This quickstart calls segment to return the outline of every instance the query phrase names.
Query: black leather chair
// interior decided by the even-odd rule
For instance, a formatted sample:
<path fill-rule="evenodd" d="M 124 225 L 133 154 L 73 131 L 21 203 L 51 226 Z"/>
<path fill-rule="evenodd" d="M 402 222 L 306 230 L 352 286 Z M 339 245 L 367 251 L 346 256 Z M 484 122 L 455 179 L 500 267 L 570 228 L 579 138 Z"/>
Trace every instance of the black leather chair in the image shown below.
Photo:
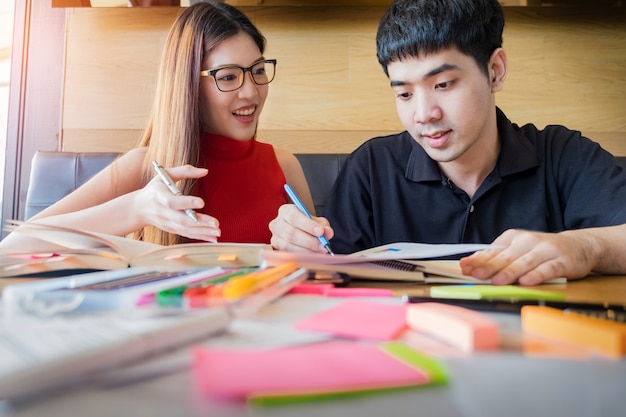
<path fill-rule="evenodd" d="M 31 217 L 71 192 L 113 161 L 120 154 L 112 152 L 85 152 L 79 153 L 47 151 L 38 151 L 32 160 L 30 180 L 26 198 L 25 220 Z M 343 164 L 348 154 L 343 153 L 325 154 L 302 153 L 296 155 L 302 166 L 311 191 L 317 215 L 322 215 L 326 199 Z M 626 171 L 626 156 L 619 156 L 616 160 Z"/>
<path fill-rule="evenodd" d="M 303 168 L 311 192 L 317 215 L 323 215 L 324 205 L 327 198 L 348 154 L 339 153 L 333 154 L 304 154 L 295 154 Z"/>
<path fill-rule="evenodd" d="M 113 152 L 83 152 L 79 153 L 50 151 L 39 151 L 34 155 L 31 165 L 30 179 L 26 197 L 24 217 L 28 219 L 62 198 L 73 191 L 98 172 L 110 164 L 120 154 Z"/>

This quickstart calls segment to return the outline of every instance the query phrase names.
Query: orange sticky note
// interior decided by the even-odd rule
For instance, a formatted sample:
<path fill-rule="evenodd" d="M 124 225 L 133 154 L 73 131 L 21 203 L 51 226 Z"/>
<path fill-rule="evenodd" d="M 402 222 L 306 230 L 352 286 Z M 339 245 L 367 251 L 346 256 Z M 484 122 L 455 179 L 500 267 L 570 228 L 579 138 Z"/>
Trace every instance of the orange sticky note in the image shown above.
<path fill-rule="evenodd" d="M 585 347 L 604 354 L 617 357 L 626 354 L 626 324 L 590 317 L 553 308 L 538 306 L 524 306 L 521 310 L 522 327 L 524 331 L 532 332 Z"/>
<path fill-rule="evenodd" d="M 410 328 L 430 334 L 455 346 L 465 352 L 476 350 L 487 350 L 496 349 L 499 345 L 499 335 L 498 324 L 484 314 L 462 307 L 433 302 L 412 304 L 407 307 L 406 321 Z"/>

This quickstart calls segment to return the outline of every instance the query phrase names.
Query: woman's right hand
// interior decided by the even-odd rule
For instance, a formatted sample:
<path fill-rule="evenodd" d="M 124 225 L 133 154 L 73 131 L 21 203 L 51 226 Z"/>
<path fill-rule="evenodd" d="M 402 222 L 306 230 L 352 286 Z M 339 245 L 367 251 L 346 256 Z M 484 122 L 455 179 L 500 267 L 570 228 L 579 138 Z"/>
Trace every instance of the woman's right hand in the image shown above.
<path fill-rule="evenodd" d="M 136 192 L 134 212 L 138 214 L 144 224 L 150 224 L 162 230 L 192 239 L 205 241 L 216 242 L 221 234 L 218 220 L 211 216 L 196 212 L 198 224 L 186 213 L 184 209 L 201 209 L 204 205 L 204 201 L 199 197 L 187 195 L 174 195 L 163 182 L 159 176 L 156 176 L 143 188 Z M 208 173 L 207 169 L 195 167 L 191 165 L 185 165 L 165 169 L 173 181 L 177 182 L 185 178 L 202 178 Z"/>
<path fill-rule="evenodd" d="M 279 208 L 278 215 L 275 219 L 270 222 L 269 227 L 272 233 L 271 244 L 274 249 L 295 252 L 314 252 L 327 253 L 327 250 L 319 242 L 318 237 L 323 235 L 329 240 L 333 237 L 334 232 L 326 218 L 322 217 L 314 217 L 311 219 L 304 214 L 293 204 L 284 204 Z"/>

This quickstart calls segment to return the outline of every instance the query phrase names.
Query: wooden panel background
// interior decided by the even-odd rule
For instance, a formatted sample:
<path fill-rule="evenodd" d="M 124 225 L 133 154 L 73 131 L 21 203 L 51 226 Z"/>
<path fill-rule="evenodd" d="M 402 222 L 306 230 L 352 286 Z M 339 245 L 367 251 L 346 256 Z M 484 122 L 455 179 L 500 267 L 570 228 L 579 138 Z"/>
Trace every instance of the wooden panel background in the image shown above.
<path fill-rule="evenodd" d="M 259 138 L 296 152 L 349 152 L 369 137 L 401 130 L 388 82 L 375 58 L 375 33 L 378 21 L 385 8 L 374 6 L 335 7 L 241 7 L 269 39 L 265 56 L 279 59 L 277 78 L 272 84 L 259 129 Z M 505 9 L 507 20 L 503 44 L 509 55 L 510 72 L 503 91 L 497 95 L 498 105 L 517 123 L 534 123 L 540 126 L 555 122 L 580 130 L 615 154 L 626 155 L 626 15 L 623 8 L 529 8 L 511 7 Z M 167 31 L 179 8 L 81 9 L 66 9 L 67 28 L 64 96 L 62 106 L 62 133 L 60 148 L 66 151 L 105 150 L 126 150 L 134 146 L 147 118 L 150 107 L 158 59 Z"/>

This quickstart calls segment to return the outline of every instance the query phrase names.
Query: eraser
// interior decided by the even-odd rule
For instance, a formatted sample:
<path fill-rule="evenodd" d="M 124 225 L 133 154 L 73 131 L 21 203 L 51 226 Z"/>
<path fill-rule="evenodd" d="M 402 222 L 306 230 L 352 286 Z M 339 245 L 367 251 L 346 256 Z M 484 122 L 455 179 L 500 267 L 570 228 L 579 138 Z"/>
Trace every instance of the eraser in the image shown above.
<path fill-rule="evenodd" d="M 499 325 L 484 314 L 462 307 L 433 302 L 425 302 L 427 303 L 411 304 L 407 306 L 406 321 L 408 326 L 412 329 L 430 334 L 466 352 L 477 350 L 490 350 L 497 349 L 499 345 Z"/>
<path fill-rule="evenodd" d="M 611 356 L 621 356 L 626 354 L 626 324 L 598 318 L 586 316 L 554 308 L 541 306 L 523 306 L 521 310 L 522 327 L 524 331 L 532 332 L 581 346 Z"/>

